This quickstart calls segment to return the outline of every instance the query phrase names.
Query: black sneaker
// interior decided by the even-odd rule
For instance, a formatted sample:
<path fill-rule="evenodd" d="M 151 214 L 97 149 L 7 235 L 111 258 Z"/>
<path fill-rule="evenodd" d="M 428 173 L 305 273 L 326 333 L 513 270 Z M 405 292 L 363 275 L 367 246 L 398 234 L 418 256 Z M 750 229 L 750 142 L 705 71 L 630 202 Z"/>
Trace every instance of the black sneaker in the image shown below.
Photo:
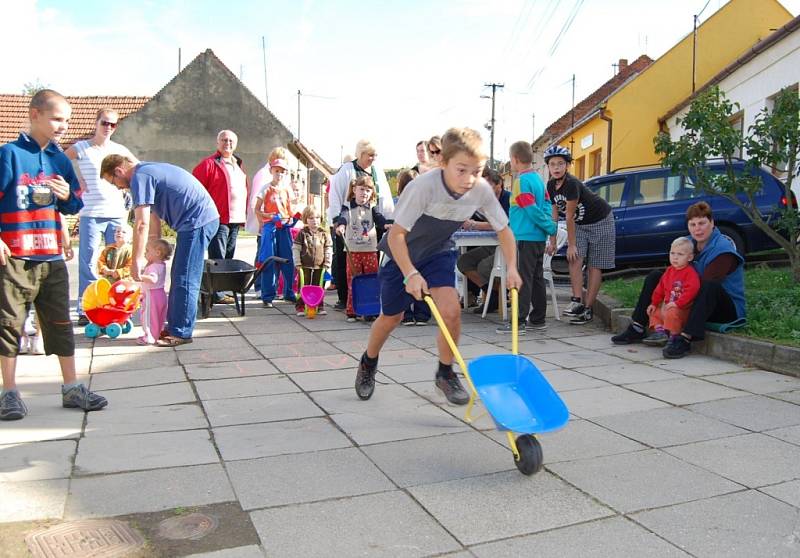
<path fill-rule="evenodd" d="M 621 333 L 611 337 L 611 342 L 616 345 L 626 345 L 641 342 L 645 336 L 644 330 L 640 331 L 635 330 L 633 326 L 630 323 L 625 330 Z"/>
<path fill-rule="evenodd" d="M 82 314 L 78 316 L 77 325 L 80 327 L 86 326 L 90 323 L 88 317 L 84 314 Z"/>
<path fill-rule="evenodd" d="M 370 368 L 366 362 L 366 352 L 361 358 L 357 372 L 355 383 L 355 389 L 359 398 L 363 400 L 369 400 L 373 393 L 375 386 L 375 375 L 377 370 L 377 366 Z"/>
<path fill-rule="evenodd" d="M 345 310 L 346 308 L 346 302 L 337 301 L 334 305 L 333 308 L 336 310 Z"/>
<path fill-rule="evenodd" d="M 436 390 L 444 395 L 449 403 L 456 405 L 463 405 L 467 404 L 469 400 L 469 396 L 455 373 L 451 373 L 450 377 L 436 376 L 435 383 Z"/>
<path fill-rule="evenodd" d="M 401 322 L 403 326 L 414 326 L 415 324 L 415 319 L 412 317 L 404 317 Z"/>
<path fill-rule="evenodd" d="M 667 344 L 662 351 L 664 358 L 671 359 L 677 359 L 682 358 L 691 352 L 691 343 L 687 338 L 682 335 L 675 335 L 670 338 Z"/>
<path fill-rule="evenodd" d="M 525 325 L 525 329 L 528 331 L 543 331 L 547 329 L 547 323 L 544 321 L 540 322 L 527 322 Z"/>
<path fill-rule="evenodd" d="M 653 332 L 642 340 L 642 343 L 648 346 L 657 347 L 664 347 L 667 343 L 669 339 L 669 335 L 664 331 L 655 331 Z"/>
<path fill-rule="evenodd" d="M 567 307 L 563 312 L 563 315 L 572 317 L 573 316 L 578 316 L 584 313 L 586 307 L 579 301 L 571 300 L 570 304 Z"/>
<path fill-rule="evenodd" d="M 573 317 L 568 322 L 573 325 L 582 325 L 591 322 L 593 318 L 593 312 L 591 308 L 585 308 L 583 312 Z"/>
<path fill-rule="evenodd" d="M 105 398 L 88 390 L 84 384 L 79 384 L 68 389 L 62 388 L 62 406 L 66 408 L 79 408 L 88 411 L 94 411 L 102 409 L 107 406 L 108 402 Z"/>
<path fill-rule="evenodd" d="M 0 396 L 0 420 L 19 420 L 26 416 L 28 411 L 18 392 L 16 390 L 12 391 L 7 391 Z"/>

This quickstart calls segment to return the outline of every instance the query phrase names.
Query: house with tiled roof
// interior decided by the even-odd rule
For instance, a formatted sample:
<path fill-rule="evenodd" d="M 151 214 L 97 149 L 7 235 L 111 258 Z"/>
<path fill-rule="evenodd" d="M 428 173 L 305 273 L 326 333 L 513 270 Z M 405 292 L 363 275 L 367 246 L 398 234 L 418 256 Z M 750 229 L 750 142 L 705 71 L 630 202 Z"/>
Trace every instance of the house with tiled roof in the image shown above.
<path fill-rule="evenodd" d="M 150 98 L 145 96 L 66 96 L 72 108 L 72 114 L 68 130 L 62 139 L 62 147 L 66 148 L 76 141 L 93 136 L 97 110 L 101 108 L 112 108 L 117 111 L 121 120 L 130 114 L 141 109 Z M 28 95 L 0 94 L 0 145 L 16 140 L 20 132 L 28 130 L 28 109 L 31 97 Z"/>
<path fill-rule="evenodd" d="M 544 131 L 535 141 L 533 145 L 535 158 L 534 163 L 535 168 L 540 169 L 545 165 L 542 156 L 545 149 L 553 144 L 561 142 L 564 138 L 576 125 L 599 115 L 603 105 L 608 97 L 649 66 L 654 61 L 646 55 L 642 55 L 629 64 L 627 59 L 619 59 L 616 74 L 585 98 L 547 127 Z M 598 169 L 593 166 L 590 170 L 590 176 L 601 173 L 602 169 Z M 594 162 L 595 166 L 599 159 L 595 158 Z"/>
<path fill-rule="evenodd" d="M 309 201 L 321 207 L 321 186 L 334 171 L 316 152 L 295 139 L 290 131 L 239 79 L 209 48 L 201 53 L 152 97 L 67 97 L 73 109 L 69 131 L 62 144 L 64 148 L 93 134 L 96 110 L 103 107 L 113 107 L 120 113 L 120 122 L 113 139 L 129 148 L 140 160 L 169 162 L 191 171 L 202 159 L 214 153 L 217 133 L 224 128 L 235 131 L 239 139 L 236 154 L 243 159 L 244 168 L 251 178 L 266 162 L 267 154 L 275 147 L 282 146 L 288 149 L 290 170 L 304 186 Z M 29 96 L 20 95 L 0 95 L 0 114 L 2 142 L 12 141 L 27 125 Z"/>

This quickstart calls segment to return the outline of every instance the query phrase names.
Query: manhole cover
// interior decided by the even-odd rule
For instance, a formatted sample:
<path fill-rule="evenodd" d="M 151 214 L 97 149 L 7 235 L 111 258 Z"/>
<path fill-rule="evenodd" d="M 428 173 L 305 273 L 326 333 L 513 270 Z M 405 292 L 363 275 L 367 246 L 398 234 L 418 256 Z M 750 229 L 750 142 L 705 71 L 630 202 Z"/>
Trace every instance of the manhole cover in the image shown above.
<path fill-rule="evenodd" d="M 172 540 L 198 540 L 205 536 L 216 529 L 218 525 L 218 520 L 211 516 L 200 513 L 193 513 L 191 514 L 173 517 L 166 519 L 160 522 L 158 528 L 158 536 L 164 538 Z"/>
<path fill-rule="evenodd" d="M 83 558 L 109 558 L 120 557 L 144 545 L 144 539 L 140 534 L 125 523 L 117 520 L 80 520 L 61 524 L 29 534 L 26 538 L 26 543 L 34 558 L 78 557 Z"/>

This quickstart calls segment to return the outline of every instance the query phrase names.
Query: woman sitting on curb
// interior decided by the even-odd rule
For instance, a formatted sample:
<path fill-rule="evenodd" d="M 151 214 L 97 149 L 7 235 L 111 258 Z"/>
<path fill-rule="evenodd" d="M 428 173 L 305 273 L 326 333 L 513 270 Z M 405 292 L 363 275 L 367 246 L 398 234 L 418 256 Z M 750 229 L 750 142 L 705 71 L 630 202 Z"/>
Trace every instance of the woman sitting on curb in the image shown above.
<path fill-rule="evenodd" d="M 686 215 L 687 225 L 695 251 L 693 264 L 701 279 L 701 285 L 685 326 L 680 335 L 673 337 L 663 350 L 663 357 L 673 359 L 682 358 L 691 351 L 691 340 L 703 340 L 706 322 L 728 323 L 745 317 L 744 274 L 743 268 L 744 258 L 737 252 L 734 242 L 715 227 L 711 208 L 706 202 L 699 202 L 689 207 Z M 625 331 L 610 338 L 614 344 L 623 345 L 639 342 L 645 337 L 648 324 L 647 308 L 650 303 L 652 294 L 662 275 L 663 271 L 653 271 L 646 278 L 635 309 L 632 315 L 632 322 Z"/>

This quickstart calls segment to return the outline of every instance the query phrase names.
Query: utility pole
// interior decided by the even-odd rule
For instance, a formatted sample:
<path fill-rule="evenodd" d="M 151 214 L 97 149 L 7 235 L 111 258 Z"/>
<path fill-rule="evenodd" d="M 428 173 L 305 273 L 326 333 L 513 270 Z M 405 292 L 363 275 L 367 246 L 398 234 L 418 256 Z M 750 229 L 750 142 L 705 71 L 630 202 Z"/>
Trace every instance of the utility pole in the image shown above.
<path fill-rule="evenodd" d="M 301 108 L 301 90 L 297 89 L 297 137 L 298 141 L 300 140 Z"/>
<path fill-rule="evenodd" d="M 535 113 L 532 113 L 532 144 L 536 141 L 535 128 Z"/>
<path fill-rule="evenodd" d="M 495 123 L 495 109 L 496 93 L 497 89 L 501 89 L 504 88 L 504 84 L 492 82 L 494 83 L 486 83 L 484 87 L 492 87 L 492 93 L 491 98 L 492 104 L 490 126 L 490 168 L 494 169 L 494 145 Z"/>
<path fill-rule="evenodd" d="M 179 46 L 178 53 L 178 73 L 180 73 L 181 69 L 181 49 Z"/>
<path fill-rule="evenodd" d="M 264 106 L 269 110 L 269 89 L 267 86 L 267 42 L 263 35 L 261 35 L 261 53 L 264 57 Z"/>
<path fill-rule="evenodd" d="M 692 68 L 692 93 L 694 93 L 696 89 L 696 62 L 697 40 L 697 27 L 698 15 L 694 15 L 693 18 L 694 23 L 693 26 L 693 45 Z"/>
<path fill-rule="evenodd" d="M 575 119 L 575 73 L 572 76 L 572 98 L 571 121 L 571 127 L 573 134 L 574 134 Z M 574 154 L 574 135 L 570 139 L 570 152 Z"/>

